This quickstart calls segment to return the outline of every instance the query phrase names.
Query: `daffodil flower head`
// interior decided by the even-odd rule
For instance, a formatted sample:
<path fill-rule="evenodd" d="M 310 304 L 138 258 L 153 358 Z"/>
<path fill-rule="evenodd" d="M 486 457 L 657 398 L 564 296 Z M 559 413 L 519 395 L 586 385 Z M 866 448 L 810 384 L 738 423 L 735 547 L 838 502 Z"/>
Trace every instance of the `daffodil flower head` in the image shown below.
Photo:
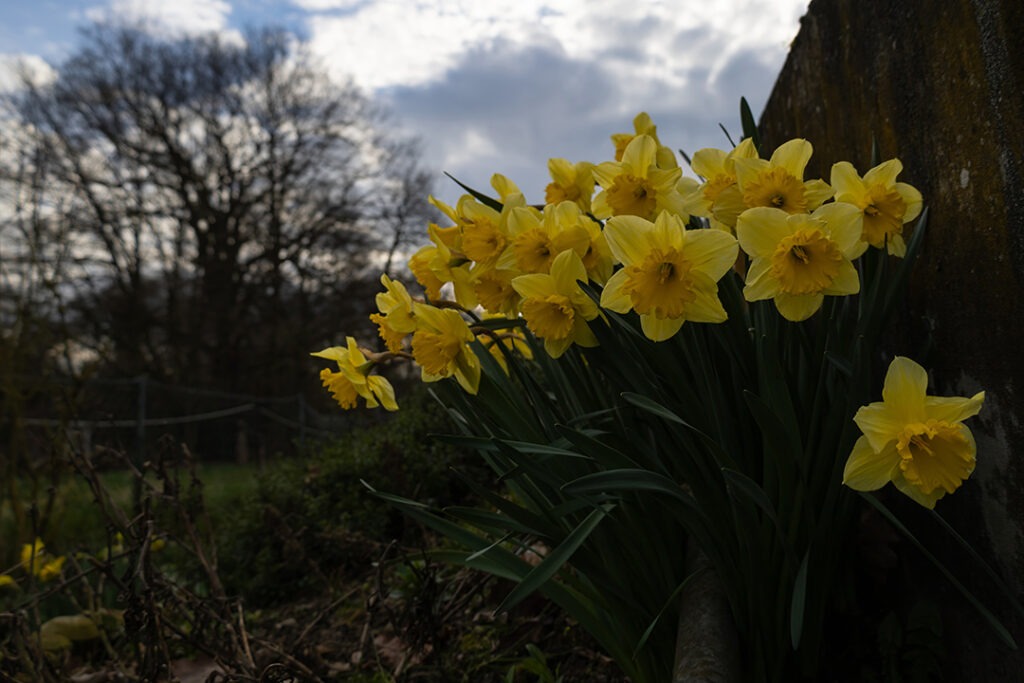
<path fill-rule="evenodd" d="M 522 313 L 530 330 L 544 340 L 546 353 L 553 358 L 560 357 L 573 343 L 586 347 L 597 346 L 597 339 L 587 323 L 597 317 L 600 313 L 596 304 L 579 286 L 578 281 L 586 281 L 586 270 L 579 255 L 573 249 L 561 252 L 554 260 L 549 273 L 538 273 L 519 276 L 512 281 L 513 286 L 523 299 L 521 306 Z"/>
<path fill-rule="evenodd" d="M 604 231 L 613 255 L 624 266 L 608 280 L 602 293 L 601 306 L 622 314 L 632 310 L 639 314 L 644 335 L 655 341 L 663 341 L 674 335 L 686 321 L 718 323 L 727 319 L 727 314 L 718 297 L 717 283 L 736 261 L 738 250 L 736 239 L 726 232 L 715 230 L 686 230 L 683 221 L 679 216 L 662 213 L 654 224 L 638 217 L 624 216 L 610 219 Z"/>
<path fill-rule="evenodd" d="M 820 207 L 811 214 L 791 215 L 780 209 L 759 207 L 744 212 L 738 219 L 737 236 L 740 245 L 752 260 L 747 275 L 743 295 L 749 301 L 772 299 L 781 315 L 789 321 L 799 321 L 809 318 L 821 307 L 825 295 L 839 296 L 857 293 L 860 289 L 859 277 L 851 261 L 857 253 L 862 220 L 860 212 L 850 204 L 832 203 Z"/>
<path fill-rule="evenodd" d="M 478 264 L 471 271 L 474 292 L 479 303 L 488 314 L 515 317 L 519 314 L 520 297 L 511 284 L 512 279 L 521 274 L 518 270 L 501 269 Z"/>
<path fill-rule="evenodd" d="M 621 161 L 605 162 L 594 167 L 594 177 L 603 189 L 593 200 L 592 209 L 594 216 L 601 219 L 613 216 L 630 215 L 652 220 L 661 212 L 668 211 L 687 219 L 681 196 L 675 186 L 681 175 L 681 171 L 678 167 L 663 169 L 656 164 L 657 142 L 649 135 L 638 135 L 629 142 L 624 151 Z"/>
<path fill-rule="evenodd" d="M 363 398 L 368 408 L 374 408 L 380 405 L 390 412 L 398 409 L 393 389 L 387 379 L 381 376 L 368 374 L 375 363 L 366 358 L 353 337 L 346 337 L 346 347 L 331 347 L 310 355 L 335 361 L 339 369 L 335 372 L 327 368 L 321 369 L 320 376 L 323 385 L 344 410 L 357 407 L 359 398 Z"/>
<path fill-rule="evenodd" d="M 927 372 L 919 365 L 906 357 L 896 357 L 890 365 L 884 383 L 883 400 L 860 408 L 853 418 L 863 434 L 855 444 L 844 470 L 843 483 L 858 491 L 875 491 L 891 481 L 901 492 L 930 510 L 945 494 L 954 492 L 974 471 L 976 456 L 976 446 L 972 433 L 962 421 L 979 413 L 984 400 L 984 391 L 969 397 L 935 397 L 927 395 Z"/>
<path fill-rule="evenodd" d="M 479 360 L 469 345 L 476 337 L 458 311 L 421 304 L 417 307 L 417 329 L 412 338 L 412 353 L 416 362 L 421 366 L 421 377 L 424 382 L 432 382 L 453 376 L 463 389 L 471 394 L 477 394 L 481 372 Z"/>
<path fill-rule="evenodd" d="M 461 231 L 461 251 L 470 260 L 480 263 L 492 263 L 501 255 L 507 244 L 507 236 L 504 229 L 501 214 L 494 209 L 480 202 L 470 195 L 463 195 L 458 202 L 456 210 Z"/>
<path fill-rule="evenodd" d="M 508 223 L 510 236 L 510 247 L 498 262 L 498 266 L 507 269 L 516 269 L 523 273 L 548 273 L 557 255 L 563 251 L 571 249 L 581 255 L 585 254 L 590 244 L 591 238 L 581 221 L 584 217 L 576 203 L 566 201 L 553 205 L 548 205 L 541 214 L 531 207 L 517 207 L 509 213 Z"/>
<path fill-rule="evenodd" d="M 906 246 L 902 226 L 918 217 L 922 209 L 922 197 L 919 191 L 907 183 L 896 182 L 896 177 L 902 170 L 902 163 L 897 159 L 891 159 L 869 170 L 862 179 L 849 162 L 839 162 L 832 167 L 831 181 L 836 193 L 836 201 L 849 203 L 858 207 L 863 212 L 863 228 L 862 241 L 866 244 L 878 248 L 886 248 L 889 254 L 900 257 L 905 256 Z"/>
<path fill-rule="evenodd" d="M 735 157 L 734 164 L 739 189 L 746 208 L 767 207 L 779 209 L 791 214 L 810 213 L 833 195 L 833 189 L 822 180 L 803 181 L 804 172 L 813 150 L 808 140 L 794 139 L 785 143 L 775 150 L 769 160 L 757 158 Z"/>
<path fill-rule="evenodd" d="M 25 571 L 29 572 L 42 582 L 48 582 L 60 576 L 64 564 L 66 560 L 65 556 L 53 556 L 46 552 L 44 542 L 38 536 L 33 543 L 23 545 L 20 555 L 20 565 Z"/>
<path fill-rule="evenodd" d="M 625 155 L 625 151 L 629 144 L 638 136 L 645 135 L 653 139 L 657 145 L 655 160 L 659 168 L 670 169 L 678 167 L 678 163 L 671 149 L 662 145 L 658 139 L 656 126 L 647 112 L 641 112 L 633 119 L 634 133 L 619 133 L 610 135 L 615 149 L 615 161 L 621 161 Z"/>
<path fill-rule="evenodd" d="M 679 189 L 684 198 L 684 206 L 689 213 L 713 219 L 730 231 L 734 230 L 738 216 L 747 208 L 737 183 L 735 159 L 758 159 L 758 154 L 751 138 L 747 138 L 729 152 L 712 148 L 701 149 L 694 154 L 691 164 L 693 171 L 705 179 L 703 183 L 689 182 Z"/>
<path fill-rule="evenodd" d="M 583 212 L 589 212 L 591 208 L 591 199 L 593 194 L 595 183 L 593 175 L 593 165 L 589 162 L 579 162 L 574 164 L 563 158 L 551 158 L 548 162 L 548 168 L 552 181 L 545 187 L 545 204 L 552 204 L 564 201 L 574 202 Z"/>
<path fill-rule="evenodd" d="M 400 351 L 405 336 L 415 331 L 416 327 L 414 316 L 414 302 L 403 284 L 398 281 L 391 280 L 386 274 L 382 274 L 381 281 L 386 291 L 377 294 L 375 299 L 379 312 L 370 315 L 370 319 L 378 325 L 380 337 L 384 340 L 389 351 L 396 353 Z"/>

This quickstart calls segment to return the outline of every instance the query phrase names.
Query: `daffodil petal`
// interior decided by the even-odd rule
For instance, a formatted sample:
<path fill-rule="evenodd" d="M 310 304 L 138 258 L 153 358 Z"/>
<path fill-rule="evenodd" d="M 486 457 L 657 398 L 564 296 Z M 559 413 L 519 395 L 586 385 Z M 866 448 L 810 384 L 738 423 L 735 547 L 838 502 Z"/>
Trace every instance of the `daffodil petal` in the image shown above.
<path fill-rule="evenodd" d="M 783 167 L 793 176 L 798 179 L 802 179 L 805 168 L 813 152 L 812 144 L 804 139 L 793 139 L 784 143 L 773 152 L 770 161 L 770 165 Z"/>
<path fill-rule="evenodd" d="M 701 288 L 696 291 L 696 298 L 687 304 L 685 318 L 690 321 L 704 323 L 721 323 L 729 318 L 717 294 L 717 287 L 713 290 Z"/>
<path fill-rule="evenodd" d="M 659 318 L 651 314 L 645 314 L 640 316 L 642 330 L 646 336 L 653 341 L 660 342 L 668 339 L 677 333 L 682 326 L 685 320 L 683 317 L 677 318 Z"/>
<path fill-rule="evenodd" d="M 887 443 L 880 451 L 875 452 L 866 436 L 861 436 L 856 442 L 844 468 L 843 479 L 843 484 L 855 490 L 862 491 L 871 491 L 879 489 L 893 479 L 894 471 L 898 470 L 900 459 L 894 442 Z"/>
<path fill-rule="evenodd" d="M 824 289 L 822 293 L 827 295 L 840 296 L 854 294 L 860 291 L 860 283 L 859 276 L 855 268 L 849 260 L 843 260 L 839 266 L 839 271 L 829 286 Z"/>
<path fill-rule="evenodd" d="M 788 222 L 788 214 L 780 209 L 768 207 L 755 207 L 744 212 L 739 216 L 736 226 L 736 234 L 740 245 L 747 254 L 753 258 L 766 258 L 773 254 L 779 242 L 792 232 Z"/>
<path fill-rule="evenodd" d="M 970 398 L 960 397 L 939 397 L 927 396 L 925 400 L 925 413 L 928 419 L 952 422 L 959 422 L 978 414 L 984 402 L 985 392 L 979 392 Z"/>
<path fill-rule="evenodd" d="M 618 262 L 627 265 L 631 265 L 642 262 L 650 249 L 650 243 L 649 234 L 653 232 L 655 226 L 651 222 L 636 216 L 617 216 L 610 219 L 606 225 L 604 231 L 605 237 L 612 254 Z"/>
<path fill-rule="evenodd" d="M 903 167 L 901 162 L 897 159 L 892 159 L 884 162 L 866 172 L 864 178 L 865 185 L 868 186 L 879 184 L 890 189 L 895 184 L 897 175 L 901 172 Z"/>
<path fill-rule="evenodd" d="M 774 298 L 776 306 L 781 315 L 789 321 L 798 322 L 807 319 L 820 309 L 824 298 L 821 293 L 801 294 L 796 295 L 778 291 Z"/>
<path fill-rule="evenodd" d="M 828 226 L 830 236 L 842 254 L 848 258 L 855 249 L 863 232 L 863 212 L 855 205 L 844 202 L 835 202 L 820 207 L 813 212 L 814 217 L 825 221 Z"/>
<path fill-rule="evenodd" d="M 768 259 L 757 259 L 751 265 L 747 273 L 746 284 L 743 291 L 744 298 L 748 301 L 758 301 L 773 298 L 779 291 L 778 280 L 770 276 L 772 262 Z"/>
<path fill-rule="evenodd" d="M 557 293 L 557 287 L 554 279 L 551 275 L 538 273 L 518 276 L 512 279 L 511 285 L 520 296 L 524 298 L 542 298 Z"/>
<path fill-rule="evenodd" d="M 624 292 L 623 287 L 627 280 L 627 274 L 625 269 L 620 269 L 613 274 L 608 280 L 602 292 L 601 299 L 601 307 L 619 313 L 628 313 L 632 308 L 632 302 L 630 296 Z"/>
<path fill-rule="evenodd" d="M 884 403 L 889 406 L 897 419 L 904 423 L 920 421 L 925 417 L 924 406 L 928 380 L 926 370 L 909 358 L 898 356 L 890 363 L 884 382 L 882 395 Z"/>
<path fill-rule="evenodd" d="M 870 443 L 872 448 L 878 453 L 889 443 L 895 443 L 905 424 L 893 412 L 890 406 L 883 402 L 874 402 L 866 406 L 859 408 L 853 419 Z"/>
<path fill-rule="evenodd" d="M 895 190 L 903 200 L 906 206 L 906 210 L 903 217 L 903 222 L 907 223 L 916 219 L 921 212 L 923 204 L 923 199 L 921 193 L 914 187 L 905 183 L 899 182 L 895 184 Z"/>
<path fill-rule="evenodd" d="M 695 173 L 705 178 L 710 179 L 719 174 L 725 174 L 725 161 L 728 155 L 725 151 L 713 148 L 703 148 L 694 153 L 691 162 L 691 167 Z"/>
<path fill-rule="evenodd" d="M 944 496 L 946 492 L 943 488 L 939 487 L 930 493 L 925 493 L 920 489 L 906 481 L 907 480 L 898 474 L 893 478 L 893 483 L 899 491 L 906 495 L 919 504 L 928 509 L 934 509 L 935 503 Z"/>
<path fill-rule="evenodd" d="M 716 283 L 734 264 L 738 255 L 738 245 L 737 240 L 727 233 L 719 230 L 691 230 L 686 232 L 684 247 L 686 256 L 691 263 L 694 270 L 706 274 Z"/>
<path fill-rule="evenodd" d="M 831 170 L 830 181 L 835 193 L 836 201 L 850 201 L 851 197 L 864 195 L 865 191 L 864 185 L 862 180 L 851 163 L 846 161 L 842 161 L 833 165 Z"/>

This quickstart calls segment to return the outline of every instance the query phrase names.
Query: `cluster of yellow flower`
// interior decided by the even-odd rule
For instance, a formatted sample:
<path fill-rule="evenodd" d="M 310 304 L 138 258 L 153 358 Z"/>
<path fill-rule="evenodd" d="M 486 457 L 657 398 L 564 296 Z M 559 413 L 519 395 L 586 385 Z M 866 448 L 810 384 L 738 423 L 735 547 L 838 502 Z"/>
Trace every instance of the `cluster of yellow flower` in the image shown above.
<path fill-rule="evenodd" d="M 52 556 L 45 549 L 42 539 L 36 538 L 33 543 L 23 545 L 20 555 L 20 561 L 17 567 L 32 575 L 41 582 L 47 582 L 59 577 L 66 559 L 64 556 Z M 4 572 L 0 577 L 0 587 L 16 585 L 15 578 Z"/>
<path fill-rule="evenodd" d="M 338 371 L 323 369 L 320 378 L 343 408 L 354 408 L 360 396 L 368 406 L 397 410 L 392 386 L 371 371 L 376 363 L 395 356 L 414 358 L 426 383 L 453 376 L 466 391 L 475 395 L 481 376 L 481 365 L 470 345 L 479 338 L 503 365 L 502 343 L 528 354 L 514 328 L 495 334 L 495 326 L 473 326 L 466 320 L 491 316 L 523 321 L 554 358 L 574 344 L 587 347 L 598 343 L 589 323 L 606 311 L 638 313 L 644 335 L 657 342 L 671 338 L 687 322 L 718 323 L 728 318 L 718 295 L 718 281 L 732 268 L 745 275 L 744 298 L 750 302 L 771 299 L 782 317 L 794 322 L 807 319 L 822 307 L 824 297 L 859 293 L 861 281 L 853 262 L 872 246 L 902 258 L 906 249 L 903 227 L 921 213 L 922 197 L 914 187 L 896 180 L 903 166 L 893 158 L 860 175 L 848 161 L 832 166 L 830 182 L 802 178 L 813 149 L 806 139 L 789 140 L 763 160 L 749 137 L 731 150 L 703 149 L 694 154 L 691 167 L 704 181 L 684 177 L 672 151 L 661 144 L 651 118 L 642 112 L 634 121 L 634 134 L 614 134 L 615 160 L 597 164 L 551 159 L 544 207 L 530 205 L 515 184 L 500 174 L 491 179 L 498 201 L 467 193 L 452 207 L 434 198 L 429 199 L 452 224 L 428 226 L 430 242 L 411 257 L 408 265 L 427 297 L 416 301 L 401 283 L 382 276 L 385 291 L 377 295 L 378 312 L 371 316 L 389 350 L 383 355 L 360 351 L 355 340 L 314 354 L 338 362 Z M 921 502 L 932 501 L 948 482 L 913 474 L 903 465 L 923 431 L 901 447 L 903 481 L 924 487 Z M 854 454 L 889 452 L 891 444 L 875 433 Z M 858 488 L 874 483 L 855 462 L 847 481 Z M 598 306 L 579 283 L 592 282 L 602 290 Z M 708 229 L 686 229 L 693 215 L 702 219 Z M 922 429 L 945 431 L 920 418 Z M 446 287 L 454 300 L 442 299 Z"/>

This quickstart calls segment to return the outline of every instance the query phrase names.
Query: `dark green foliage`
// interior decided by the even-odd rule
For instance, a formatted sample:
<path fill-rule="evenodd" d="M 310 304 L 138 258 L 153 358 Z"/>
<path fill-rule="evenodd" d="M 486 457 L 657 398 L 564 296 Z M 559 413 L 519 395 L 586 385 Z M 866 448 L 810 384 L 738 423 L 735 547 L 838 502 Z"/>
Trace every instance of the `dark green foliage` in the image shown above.
<path fill-rule="evenodd" d="M 339 572 L 364 569 L 381 555 L 389 541 L 398 540 L 404 545 L 417 544 L 422 533 L 404 514 L 370 494 L 363 482 L 438 505 L 458 504 L 466 498 L 466 489 L 449 469 L 474 466 L 461 462 L 458 450 L 429 438 L 432 433 L 452 431 L 443 410 L 421 390 L 403 400 L 401 410 L 377 424 L 351 432 L 348 436 L 316 445 L 304 459 L 279 464 L 260 476 L 254 495 L 222 518 L 219 528 L 221 569 L 229 592 L 244 594 L 251 605 L 283 601 L 305 592 L 324 589 Z"/>

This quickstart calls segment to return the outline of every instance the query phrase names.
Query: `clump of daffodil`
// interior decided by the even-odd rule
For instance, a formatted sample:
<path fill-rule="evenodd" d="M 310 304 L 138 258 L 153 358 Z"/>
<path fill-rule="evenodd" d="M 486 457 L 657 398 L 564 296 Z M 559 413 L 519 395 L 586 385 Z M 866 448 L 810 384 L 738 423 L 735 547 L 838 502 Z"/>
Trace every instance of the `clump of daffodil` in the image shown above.
<path fill-rule="evenodd" d="M 624 266 L 608 280 L 602 293 L 601 306 L 621 314 L 633 310 L 639 314 L 644 335 L 655 341 L 662 341 L 674 335 L 686 321 L 701 322 L 721 322 L 727 319 L 727 314 L 719 300 L 717 283 L 736 261 L 738 250 L 736 239 L 726 232 L 715 230 L 686 230 L 682 218 L 663 212 L 654 224 L 638 217 L 624 216 L 610 219 L 605 229 L 605 235 L 613 255 Z"/>
<path fill-rule="evenodd" d="M 660 168 L 656 161 L 658 144 L 650 135 L 638 135 L 632 139 L 626 147 L 620 161 L 601 163 L 594 168 L 594 177 L 603 189 L 592 201 L 592 211 L 595 217 L 602 219 L 613 216 L 632 215 L 653 221 L 661 212 L 666 211 L 687 217 L 681 196 L 676 187 L 682 171 L 677 166 L 670 168 Z"/>
<path fill-rule="evenodd" d="M 442 309 L 423 304 L 417 307 L 417 328 L 412 338 L 412 355 L 421 368 L 421 377 L 424 382 L 432 382 L 453 376 L 466 392 L 477 394 L 481 373 L 479 360 L 469 345 L 476 337 L 458 311 L 448 308 Z"/>
<path fill-rule="evenodd" d="M 892 159 L 872 168 L 861 178 L 850 162 L 839 162 L 832 167 L 831 180 L 837 202 L 846 202 L 856 206 L 863 212 L 863 242 L 877 248 L 886 248 L 889 254 L 900 257 L 905 256 L 906 246 L 903 234 L 903 225 L 917 218 L 922 209 L 922 197 L 919 191 L 907 183 L 896 182 L 896 176 L 902 171 L 902 163 L 897 159 Z"/>
<path fill-rule="evenodd" d="M 747 275 L 743 295 L 749 301 L 772 299 L 781 315 L 789 321 L 804 321 L 822 306 L 824 295 L 840 296 L 857 293 L 860 288 L 859 276 L 851 261 L 859 252 L 858 246 L 861 229 L 861 214 L 853 205 L 839 203 L 823 205 L 811 214 L 790 215 L 780 209 L 759 207 L 744 212 L 738 219 L 737 235 L 740 245 L 752 260 Z"/>
<path fill-rule="evenodd" d="M 584 212 L 589 212 L 591 208 L 591 199 L 594 191 L 595 183 L 593 175 L 593 164 L 589 162 L 578 162 L 574 164 L 563 158 L 551 158 L 548 162 L 548 168 L 552 181 L 545 187 L 545 204 L 553 204 L 565 201 L 572 201 Z"/>
<path fill-rule="evenodd" d="M 804 171 L 813 151 L 811 144 L 805 139 L 793 139 L 776 148 L 769 160 L 740 157 L 733 158 L 738 186 L 744 203 L 748 208 L 767 207 L 779 209 L 791 214 L 810 213 L 833 195 L 833 190 L 828 184 L 819 179 L 803 182 Z"/>
<path fill-rule="evenodd" d="M 64 556 L 53 556 L 45 550 L 45 546 L 41 538 L 36 538 L 33 543 L 23 545 L 20 554 L 20 565 L 24 571 L 33 574 L 40 582 L 48 582 L 60 576 L 62 568 L 66 560 Z"/>
<path fill-rule="evenodd" d="M 984 391 L 969 397 L 936 397 L 927 395 L 927 372 L 919 365 L 906 357 L 896 357 L 890 365 L 885 379 L 881 402 L 872 403 L 859 409 L 853 418 L 863 434 L 855 444 L 844 470 L 843 483 L 856 490 L 869 491 L 879 489 L 890 481 L 902 492 L 918 503 L 930 509 L 946 494 L 955 491 L 975 468 L 976 446 L 972 433 L 962 421 L 979 413 L 984 400 Z"/>
<path fill-rule="evenodd" d="M 382 274 L 381 281 L 386 291 L 377 294 L 375 299 L 379 312 L 370 315 L 370 319 L 378 325 L 380 336 L 384 341 L 389 351 L 395 353 L 401 352 L 403 339 L 409 334 L 415 331 L 416 327 L 414 309 L 415 303 L 403 284 L 397 281 L 391 280 L 386 274 Z"/>
<path fill-rule="evenodd" d="M 374 408 L 380 405 L 389 411 L 397 410 L 394 391 L 387 379 L 381 376 L 369 374 L 375 363 L 367 359 L 358 346 L 354 338 L 346 337 L 346 347 L 331 347 L 310 355 L 335 361 L 340 369 L 336 372 L 326 368 L 321 370 L 320 377 L 323 384 L 343 409 L 357 408 L 358 398 L 363 398 L 368 408 Z"/>
<path fill-rule="evenodd" d="M 611 134 L 611 139 L 615 147 L 615 161 L 622 161 L 625 155 L 625 151 L 630 143 L 637 137 L 643 135 L 648 136 L 654 140 L 657 146 L 655 160 L 659 168 L 668 169 L 676 168 L 678 163 L 671 149 L 661 144 L 657 135 L 657 129 L 650 116 L 645 112 L 641 112 L 633 119 L 634 134 L 624 133 Z"/>
<path fill-rule="evenodd" d="M 735 159 L 758 159 L 758 153 L 751 138 L 747 138 L 729 152 L 712 148 L 699 149 L 693 156 L 691 166 L 694 172 L 703 177 L 705 182 L 701 183 L 689 178 L 681 178 L 678 186 L 684 197 L 685 208 L 691 214 L 711 219 L 712 227 L 734 231 L 738 216 L 747 208 L 737 182 Z"/>
<path fill-rule="evenodd" d="M 584 347 L 596 346 L 598 342 L 587 322 L 599 316 L 599 309 L 592 299 L 580 288 L 578 281 L 586 281 L 586 271 L 580 256 L 572 249 L 559 254 L 554 260 L 548 273 L 538 273 L 519 276 L 512 281 L 513 286 L 522 298 L 521 307 L 522 313 L 530 330 L 544 340 L 546 352 L 553 358 L 559 357 L 574 343 Z"/>

